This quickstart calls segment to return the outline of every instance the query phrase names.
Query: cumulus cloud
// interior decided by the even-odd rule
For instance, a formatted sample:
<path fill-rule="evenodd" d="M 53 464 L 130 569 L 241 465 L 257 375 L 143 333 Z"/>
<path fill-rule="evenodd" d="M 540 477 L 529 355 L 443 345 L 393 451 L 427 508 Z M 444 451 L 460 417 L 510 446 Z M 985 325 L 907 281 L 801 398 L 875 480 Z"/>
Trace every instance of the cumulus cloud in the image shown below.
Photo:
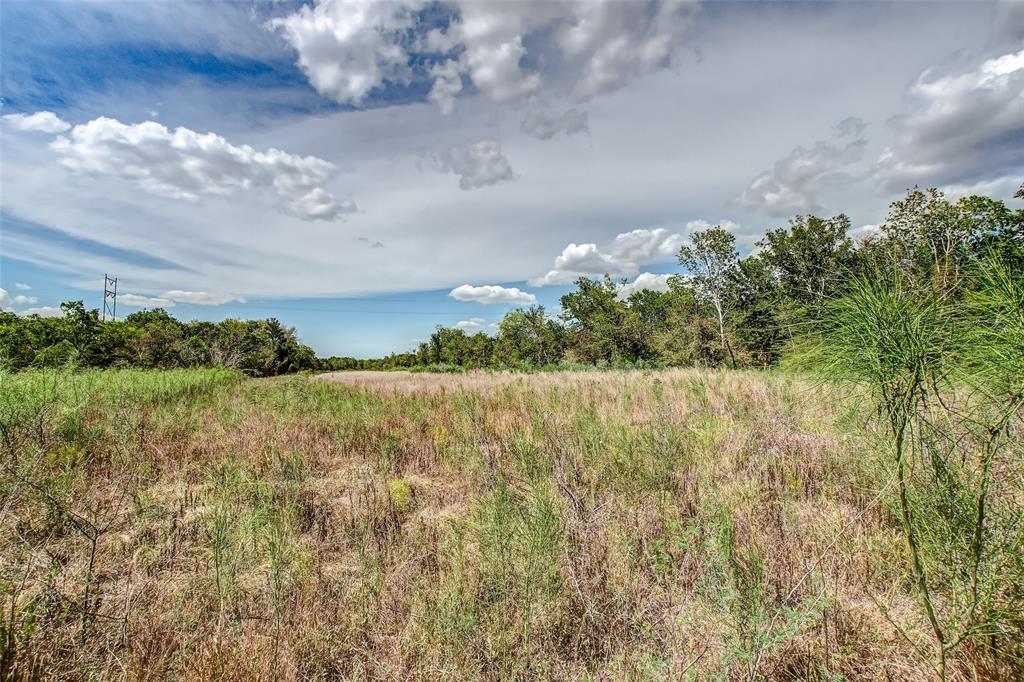
<path fill-rule="evenodd" d="M 71 125 L 50 111 L 41 111 L 32 114 L 16 113 L 2 116 L 3 121 L 8 125 L 18 130 L 25 131 L 32 131 L 53 134 L 64 132 L 70 129 Z"/>
<path fill-rule="evenodd" d="M 555 138 L 562 134 L 568 137 L 578 133 L 589 132 L 588 117 L 586 112 L 571 108 L 559 115 L 555 115 L 544 109 L 537 108 L 531 111 L 524 117 L 522 124 L 523 131 L 542 140 L 547 140 Z"/>
<path fill-rule="evenodd" d="M 26 317 L 35 315 L 37 316 L 46 318 L 51 317 L 62 317 L 66 313 L 59 307 L 47 306 L 28 308 L 17 313 L 20 317 Z"/>
<path fill-rule="evenodd" d="M 478 91 L 501 103 L 538 92 L 548 79 L 567 83 L 579 101 L 618 89 L 633 79 L 669 65 L 682 36 L 691 23 L 698 2 L 674 0 L 594 0 L 587 2 L 525 0 L 518 2 L 487 2 L 479 0 L 453 0 L 437 4 L 451 16 L 449 22 L 438 26 L 422 20 L 418 12 L 428 4 L 424 1 L 317 0 L 269 23 L 298 52 L 298 64 L 319 93 L 343 103 L 360 105 L 372 91 L 388 82 L 407 83 L 418 77 L 433 80 L 428 98 L 449 113 L 463 88 L 462 75 L 469 78 Z M 430 65 L 417 75 L 410 64 L 420 61 Z M 436 62 L 438 54 L 447 57 Z"/>
<path fill-rule="evenodd" d="M 531 304 L 536 303 L 536 296 L 514 287 L 507 288 L 497 285 L 472 286 L 467 283 L 452 290 L 448 296 L 461 301 L 473 301 L 483 304 Z"/>
<path fill-rule="evenodd" d="M 483 330 L 488 326 L 483 318 L 473 317 L 469 319 L 460 321 L 455 324 L 456 328 L 461 329 L 465 331 L 474 333 Z"/>
<path fill-rule="evenodd" d="M 464 190 L 470 190 L 513 180 L 515 175 L 511 166 L 501 150 L 500 142 L 492 140 L 483 140 L 477 142 L 450 147 L 438 156 L 436 160 L 441 170 L 459 175 L 459 187 Z"/>
<path fill-rule="evenodd" d="M 611 244 L 611 254 L 616 260 L 641 264 L 666 260 L 673 258 L 683 243 L 682 235 L 675 233 L 671 233 L 665 228 L 657 228 L 653 229 L 644 228 L 618 234 Z"/>
<path fill-rule="evenodd" d="M 746 227 L 732 220 L 722 219 L 712 223 L 703 219 L 699 219 L 686 222 L 685 234 L 690 235 L 698 231 L 703 231 L 715 226 L 721 227 L 731 233 L 735 238 L 738 245 L 749 248 L 756 252 L 758 249 L 757 244 L 764 236 L 763 230 L 756 227 Z"/>
<path fill-rule="evenodd" d="M 558 42 L 567 59 L 578 61 L 581 71 L 576 88 L 578 95 L 584 98 L 619 89 L 632 79 L 669 65 L 673 50 L 692 20 L 698 3 L 673 0 L 661 2 L 621 2 L 609 0 L 603 2 L 584 2 L 575 6 L 572 17 L 561 29 L 558 35 Z"/>
<path fill-rule="evenodd" d="M 32 288 L 29 284 L 25 283 L 17 282 L 15 284 L 15 288 L 19 290 L 29 290 Z"/>
<path fill-rule="evenodd" d="M 387 81 L 407 82 L 411 73 L 408 64 L 409 56 L 402 44 L 406 31 L 413 26 L 415 8 L 423 2 L 393 2 L 386 0 L 318 0 L 314 6 L 302 5 L 292 14 L 271 20 L 269 26 L 280 31 L 298 54 L 300 67 L 316 90 L 341 103 L 360 104 L 372 90 Z"/>
<path fill-rule="evenodd" d="M 740 196 L 740 202 L 749 209 L 777 217 L 823 210 L 817 201 L 818 194 L 826 188 L 852 179 L 846 169 L 862 159 L 867 143 L 863 133 L 866 126 L 858 119 L 852 117 L 843 120 L 836 127 L 838 141 L 818 141 L 811 147 L 797 146 L 790 154 L 776 162 L 771 169 L 757 175 Z"/>
<path fill-rule="evenodd" d="M 957 68 L 930 68 L 920 75 L 906 93 L 905 111 L 889 121 L 897 133 L 897 141 L 884 151 L 877 162 L 877 174 L 885 189 L 898 192 L 913 184 L 929 185 L 968 184 L 1014 175 L 1019 177 L 1024 169 L 1024 77 L 1024 49 Z"/>
<path fill-rule="evenodd" d="M 669 278 L 675 276 L 671 274 L 656 274 L 645 272 L 639 274 L 632 282 L 628 282 L 620 287 L 619 292 L 619 298 L 626 299 L 634 293 L 638 291 L 649 290 L 660 292 L 667 292 L 670 288 L 668 282 Z"/>
<path fill-rule="evenodd" d="M 174 301 L 166 298 L 158 297 L 150 297 L 128 293 L 117 295 L 117 302 L 123 305 L 131 307 L 166 308 L 170 308 L 176 305 Z"/>
<path fill-rule="evenodd" d="M 572 243 L 565 247 L 560 255 L 556 257 L 553 268 L 544 276 L 531 281 L 531 285 L 538 286 L 570 283 L 581 276 L 621 275 L 626 276 L 635 274 L 636 263 L 623 263 L 616 260 L 609 254 L 601 252 L 595 243 L 576 244 Z"/>
<path fill-rule="evenodd" d="M 290 201 L 285 204 L 286 211 L 304 220 L 333 220 L 345 214 L 356 212 L 357 208 L 354 203 L 347 201 L 337 202 L 333 196 L 321 187 L 315 187 L 308 192 Z"/>
<path fill-rule="evenodd" d="M 604 275 L 630 277 L 637 275 L 641 265 L 671 260 L 678 251 L 684 240 L 683 235 L 669 232 L 666 228 L 641 228 L 617 235 L 607 249 L 602 251 L 595 243 L 569 244 L 555 260 L 552 269 L 542 277 L 530 281 L 533 286 L 541 286 L 571 283 L 580 277 L 599 277 Z"/>
<path fill-rule="evenodd" d="M 565 73 L 556 75 L 568 80 L 577 98 L 582 100 L 621 88 L 632 79 L 668 65 L 680 37 L 689 25 L 697 3 L 674 0 L 652 0 L 632 2 L 603 0 L 588 2 L 459 2 L 460 17 L 448 30 L 450 41 L 464 48 L 459 63 L 478 88 L 496 101 L 504 101 L 536 92 L 541 88 L 545 75 L 539 70 L 527 70 L 522 66 L 528 55 L 527 44 L 536 45 L 536 52 L 559 50 Z"/>
<path fill-rule="evenodd" d="M 12 297 L 5 289 L 0 288 L 0 310 L 7 312 L 11 312 L 14 305 L 34 305 L 39 300 L 35 297 L 18 294 Z"/>
<path fill-rule="evenodd" d="M 475 86 L 495 101 L 502 102 L 534 92 L 542 85 L 540 72 L 522 69 L 522 63 L 527 51 L 523 41 L 526 35 L 557 16 L 556 3 L 545 4 L 533 2 L 470 2 L 458 2 L 459 16 L 448 29 L 446 36 L 453 45 L 463 50 L 457 66 L 460 70 L 468 73 Z"/>
<path fill-rule="evenodd" d="M 201 133 L 182 127 L 171 130 L 153 120 L 137 124 L 126 124 L 111 118 L 101 117 L 75 127 L 65 136 L 58 137 L 49 147 L 58 154 L 60 164 L 76 173 L 117 176 L 134 181 L 146 191 L 174 199 L 195 202 L 203 195 L 228 196 L 240 190 L 271 188 L 281 197 L 283 210 L 306 220 L 333 220 L 356 209 L 350 202 L 337 202 L 321 186 L 335 170 L 334 165 L 317 157 L 292 155 L 274 148 L 258 151 L 248 145 L 236 146 L 214 133 Z"/>
<path fill-rule="evenodd" d="M 450 114 L 454 109 L 456 96 L 463 90 L 462 76 L 459 69 L 457 60 L 449 60 L 443 63 L 433 66 L 430 72 L 435 79 L 432 87 L 428 95 L 428 99 L 438 105 L 443 114 Z"/>
<path fill-rule="evenodd" d="M 232 302 L 237 302 L 244 303 L 245 299 L 237 295 L 221 292 L 189 291 L 175 290 L 171 290 L 160 295 L 159 299 L 166 300 L 176 303 L 192 304 L 197 305 L 221 305 Z"/>

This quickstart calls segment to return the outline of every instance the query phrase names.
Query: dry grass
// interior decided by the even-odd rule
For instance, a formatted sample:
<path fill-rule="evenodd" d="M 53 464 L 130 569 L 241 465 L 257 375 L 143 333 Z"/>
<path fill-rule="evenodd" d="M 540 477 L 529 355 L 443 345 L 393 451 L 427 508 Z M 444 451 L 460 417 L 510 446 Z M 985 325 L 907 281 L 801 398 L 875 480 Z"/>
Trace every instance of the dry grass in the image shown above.
<path fill-rule="evenodd" d="M 450 375 L 352 372 L 311 379 L 224 381 L 207 390 L 141 398 L 130 406 L 93 398 L 71 427 L 53 408 L 22 416 L 31 427 L 9 430 L 0 509 L 3 591 L 3 672 L 17 677 L 166 679 L 722 679 L 919 680 L 931 676 L 928 630 L 914 598 L 898 521 L 886 502 L 886 481 L 860 414 L 823 389 L 784 375 L 676 370 L 662 372 Z M 967 649 L 953 662 L 953 677 L 995 679 L 1006 672 Z M 75 377 L 56 377 L 55 394 L 74 393 Z"/>
<path fill-rule="evenodd" d="M 508 386 L 521 386 L 536 391 L 548 391 L 554 389 L 573 389 L 580 386 L 602 385 L 608 387 L 629 383 L 638 376 L 646 375 L 641 371 L 592 371 L 527 373 L 507 371 L 470 371 L 461 373 L 441 374 L 426 372 L 392 371 L 386 372 L 364 371 L 325 372 L 315 378 L 319 381 L 325 381 L 387 394 L 472 392 L 490 395 Z M 658 372 L 664 379 L 693 373 L 688 370 L 671 369 Z"/>

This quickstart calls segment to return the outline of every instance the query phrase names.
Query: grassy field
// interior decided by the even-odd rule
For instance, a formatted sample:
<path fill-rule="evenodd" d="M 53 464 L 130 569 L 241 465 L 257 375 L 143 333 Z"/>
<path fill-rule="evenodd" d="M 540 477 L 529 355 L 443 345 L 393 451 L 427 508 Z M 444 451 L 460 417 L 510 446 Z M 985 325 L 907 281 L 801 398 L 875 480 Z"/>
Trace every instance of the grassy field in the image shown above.
<path fill-rule="evenodd" d="M 918 680 L 935 676 L 932 635 L 916 595 L 885 451 L 856 397 L 782 373 L 683 370 L 544 374 L 347 374 L 256 380 L 217 370 L 48 372 L 0 373 L 0 421 L 4 468 L 0 476 L 0 567 L 2 582 L 2 670 L 5 676 L 71 679 L 709 679 Z M 1001 657 L 968 645 L 954 651 L 948 675 L 954 679 L 1008 679 L 1019 651 Z M 997 473 L 1009 514 L 1020 507 L 1024 469 L 1019 452 Z"/>

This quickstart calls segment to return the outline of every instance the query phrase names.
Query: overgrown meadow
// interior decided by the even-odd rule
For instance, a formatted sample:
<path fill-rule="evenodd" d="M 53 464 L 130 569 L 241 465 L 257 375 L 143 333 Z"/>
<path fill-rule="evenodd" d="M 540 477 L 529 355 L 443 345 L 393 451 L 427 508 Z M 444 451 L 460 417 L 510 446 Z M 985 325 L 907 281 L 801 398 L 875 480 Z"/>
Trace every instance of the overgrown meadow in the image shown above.
<path fill-rule="evenodd" d="M 1024 466 L 1019 438 L 1004 438 L 990 459 L 983 558 L 975 563 L 947 522 L 977 502 L 969 493 L 985 463 L 965 432 L 946 479 L 961 481 L 962 508 L 934 494 L 932 459 L 906 454 L 905 486 L 898 485 L 888 433 L 867 386 L 833 386 L 797 373 L 686 369 L 643 372 L 343 374 L 248 380 L 230 370 L 36 370 L 0 375 L 2 650 L 4 679 L 797 679 L 830 680 L 1008 679 L 1021 674 L 1024 559 L 1020 551 Z M 943 623 L 980 624 L 943 655 L 924 605 L 915 560 L 927 571 L 930 605 Z M 913 502 L 916 549 L 908 548 L 900 491 Z M 1019 413 L 999 426 L 1012 435 L 1021 427 Z"/>
<path fill-rule="evenodd" d="M 163 311 L 140 312 L 112 323 L 72 301 L 52 320 L 0 313 L 0 367 L 0 396 L 0 676 L 4 679 L 144 679 L 999 680 L 1024 678 L 1024 211 L 977 195 L 950 202 L 938 192 L 913 190 L 892 208 L 878 238 L 854 245 L 847 218 L 805 217 L 766 235 L 760 252 L 739 260 L 733 235 L 719 226 L 696 232 L 678 254 L 692 278 L 669 277 L 667 292 L 637 291 L 623 302 L 619 283 L 582 278 L 562 302 L 560 322 L 536 307 L 507 314 L 494 337 L 441 328 L 416 352 L 374 360 L 318 359 L 276 320 L 181 323 Z M 356 372 L 278 376 L 306 369 L 392 369 L 398 367 L 452 372 Z"/>

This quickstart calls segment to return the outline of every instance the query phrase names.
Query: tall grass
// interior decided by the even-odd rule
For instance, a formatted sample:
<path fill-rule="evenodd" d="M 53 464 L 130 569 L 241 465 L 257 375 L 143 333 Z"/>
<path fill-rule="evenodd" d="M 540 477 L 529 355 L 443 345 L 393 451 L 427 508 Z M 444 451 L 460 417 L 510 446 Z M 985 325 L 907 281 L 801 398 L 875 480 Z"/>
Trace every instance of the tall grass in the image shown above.
<path fill-rule="evenodd" d="M 932 627 L 920 609 L 898 504 L 888 505 L 890 467 L 876 457 L 877 441 L 862 409 L 833 401 L 831 390 L 783 373 L 670 370 L 614 373 L 401 375 L 337 384 L 308 377 L 243 381 L 229 374 L 67 373 L 3 376 L 21 394 L 9 403 L 0 510 L 0 575 L 3 579 L 1 676 L 196 679 L 920 679 L 930 674 Z M 973 634 L 948 652 L 949 676 L 997 679 L 1015 673 L 1011 630 L 1018 615 L 1011 580 L 1021 559 L 1001 549 L 1013 506 L 998 500 L 1020 494 L 1020 461 L 1005 456 L 1015 444 L 1004 436 L 992 459 L 977 579 L 979 622 L 999 623 L 994 645 Z M 964 578 L 939 574 L 942 547 L 967 544 L 935 529 L 946 498 L 930 500 L 921 467 L 908 460 L 908 501 L 916 512 L 911 521 L 941 625 Z"/>

